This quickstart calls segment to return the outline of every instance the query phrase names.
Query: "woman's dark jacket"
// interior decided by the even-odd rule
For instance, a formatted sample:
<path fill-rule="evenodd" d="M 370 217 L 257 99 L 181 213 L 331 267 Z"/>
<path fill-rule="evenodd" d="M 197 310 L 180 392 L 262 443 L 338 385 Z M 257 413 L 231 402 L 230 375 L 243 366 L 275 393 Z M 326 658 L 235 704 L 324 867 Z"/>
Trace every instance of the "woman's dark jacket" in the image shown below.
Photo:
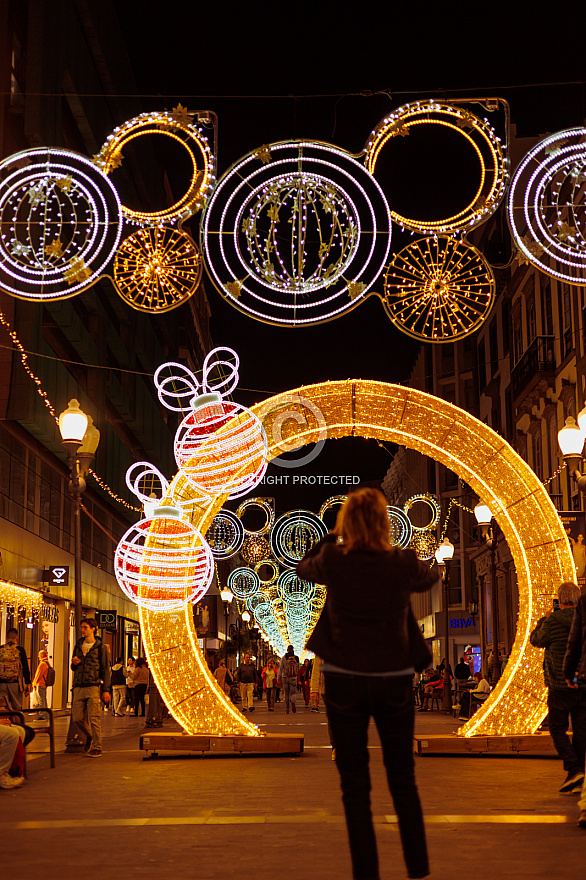
<path fill-rule="evenodd" d="M 95 642 L 85 656 L 81 647 L 84 641 L 84 636 L 77 641 L 73 653 L 73 657 L 78 657 L 81 662 L 70 666 L 74 673 L 73 680 L 73 687 L 85 687 L 98 686 L 103 683 L 103 691 L 110 691 L 110 668 L 107 650 L 100 638 L 96 637 Z"/>
<path fill-rule="evenodd" d="M 413 551 L 396 548 L 386 552 L 350 551 L 346 555 L 334 535 L 328 535 L 311 549 L 296 567 L 297 574 L 304 579 L 328 586 L 326 603 L 307 645 L 308 649 L 333 665 L 359 672 L 377 672 L 398 671 L 414 665 L 410 644 L 408 623 L 411 593 L 428 591 L 438 580 L 438 570 L 420 562 Z"/>
<path fill-rule="evenodd" d="M 586 684 L 586 596 L 582 595 L 578 601 L 569 635 L 566 652 L 563 663 L 563 674 L 565 679 L 572 681 L 576 674 L 580 684 Z"/>
<path fill-rule="evenodd" d="M 575 612 L 575 608 L 561 608 L 553 611 L 549 616 L 541 618 L 530 635 L 530 641 L 533 646 L 546 649 L 544 657 L 543 667 L 545 684 L 550 688 L 569 690 L 563 673 L 562 666 L 567 647 L 568 639 Z"/>

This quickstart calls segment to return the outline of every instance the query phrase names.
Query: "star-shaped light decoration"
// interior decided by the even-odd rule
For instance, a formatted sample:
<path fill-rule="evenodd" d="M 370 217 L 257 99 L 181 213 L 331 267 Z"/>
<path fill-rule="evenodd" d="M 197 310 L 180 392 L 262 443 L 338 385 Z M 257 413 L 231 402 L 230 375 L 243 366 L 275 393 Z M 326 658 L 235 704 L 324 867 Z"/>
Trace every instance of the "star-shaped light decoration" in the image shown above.
<path fill-rule="evenodd" d="M 68 193 L 71 189 L 73 183 L 72 176 L 70 175 L 56 180 L 55 181 L 55 185 L 59 187 L 63 192 Z"/>
<path fill-rule="evenodd" d="M 32 247 L 24 244 L 20 242 L 15 242 L 11 247 L 11 254 L 14 256 L 21 256 L 28 257 L 32 250 Z"/>
<path fill-rule="evenodd" d="M 75 257 L 69 263 L 69 268 L 63 273 L 63 277 L 69 285 L 87 280 L 92 275 L 91 270 L 87 267 L 82 259 Z"/>
<path fill-rule="evenodd" d="M 348 294 L 351 300 L 353 300 L 360 296 L 363 292 L 366 286 L 364 283 L 360 282 L 353 281 L 348 284 Z"/>
<path fill-rule="evenodd" d="M 188 111 L 187 108 L 183 107 L 180 102 L 177 106 L 172 109 L 172 114 L 175 120 L 181 124 L 186 126 L 191 124 L 195 114 Z"/>
<path fill-rule="evenodd" d="M 58 239 L 54 239 L 53 242 L 45 247 L 45 254 L 55 257 L 59 258 L 63 256 L 63 247 L 62 242 Z"/>
<path fill-rule="evenodd" d="M 390 127 L 389 132 L 390 136 L 394 137 L 395 136 L 405 137 L 409 135 L 410 131 L 409 127 L 399 122 L 396 122 Z"/>
<path fill-rule="evenodd" d="M 576 235 L 577 231 L 576 227 L 570 225 L 565 221 L 559 222 L 557 237 L 560 242 L 564 242 L 568 240 L 568 238 L 572 238 Z"/>
<path fill-rule="evenodd" d="M 536 257 L 540 257 L 544 252 L 544 248 L 539 242 L 535 241 L 527 233 L 521 240 L 523 244 L 527 250 L 532 256 Z"/>
<path fill-rule="evenodd" d="M 560 152 L 565 143 L 560 141 L 555 141 L 552 143 L 548 144 L 545 148 L 544 152 L 546 156 L 554 156 Z"/>
<path fill-rule="evenodd" d="M 226 283 L 225 287 L 228 292 L 233 298 L 237 299 L 240 297 L 242 289 L 242 281 L 235 280 Z"/>
<path fill-rule="evenodd" d="M 274 204 L 268 209 L 267 214 L 268 216 L 273 222 L 278 223 L 279 219 L 279 206 Z"/>
<path fill-rule="evenodd" d="M 42 201 L 45 196 L 45 183 L 42 179 L 39 183 L 32 187 L 28 190 L 27 195 L 31 207 L 35 207 Z"/>
<path fill-rule="evenodd" d="M 473 128 L 475 119 L 474 115 L 466 110 L 462 110 L 460 117 L 456 121 L 456 125 L 460 128 L 464 129 Z"/>
<path fill-rule="evenodd" d="M 271 156 L 270 147 L 267 145 L 263 145 L 254 152 L 254 156 L 260 160 L 264 164 L 268 164 L 271 160 Z"/>

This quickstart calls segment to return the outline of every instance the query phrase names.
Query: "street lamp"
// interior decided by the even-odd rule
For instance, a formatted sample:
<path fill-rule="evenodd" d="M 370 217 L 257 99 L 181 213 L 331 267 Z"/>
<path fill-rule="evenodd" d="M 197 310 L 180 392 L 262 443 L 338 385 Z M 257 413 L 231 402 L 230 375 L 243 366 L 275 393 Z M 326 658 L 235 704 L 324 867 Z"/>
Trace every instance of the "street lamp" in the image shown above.
<path fill-rule="evenodd" d="M 220 591 L 221 598 L 224 604 L 225 624 L 225 663 L 227 669 L 228 667 L 228 621 L 230 605 L 234 597 L 232 592 L 227 585 Z"/>
<path fill-rule="evenodd" d="M 451 684 L 449 674 L 449 622 L 448 617 L 449 595 L 449 571 L 454 552 L 454 546 L 446 536 L 435 552 L 436 559 L 442 578 L 444 600 L 443 600 L 445 620 L 444 627 L 445 649 L 444 681 L 443 692 L 443 710 L 448 712 L 452 709 Z"/>
<path fill-rule="evenodd" d="M 568 416 L 563 427 L 558 433 L 558 443 L 571 478 L 575 481 L 580 492 L 586 494 L 586 476 L 581 473 L 580 468 L 583 457 L 583 450 L 586 433 L 586 407 L 578 414 L 578 425 L 573 417 Z"/>
<path fill-rule="evenodd" d="M 67 461 L 70 471 L 69 491 L 73 498 L 74 528 L 74 608 L 76 639 L 81 638 L 82 606 L 81 543 L 81 498 L 86 488 L 85 478 L 98 445 L 100 437 L 100 433 L 91 420 L 80 408 L 79 403 L 76 399 L 71 399 L 65 411 L 59 415 L 58 423 L 63 445 L 67 453 Z M 66 742 L 66 751 L 79 751 L 83 746 L 83 737 L 71 720 Z"/>
<path fill-rule="evenodd" d="M 492 512 L 486 504 L 478 503 L 474 509 L 474 513 L 481 532 L 481 536 L 490 551 L 491 557 L 491 593 L 492 615 L 492 660 L 490 670 L 490 679 L 493 686 L 497 683 L 500 676 L 501 666 L 499 659 L 499 612 L 498 589 L 496 578 L 497 567 L 496 562 L 497 540 L 495 533 L 492 527 Z"/>

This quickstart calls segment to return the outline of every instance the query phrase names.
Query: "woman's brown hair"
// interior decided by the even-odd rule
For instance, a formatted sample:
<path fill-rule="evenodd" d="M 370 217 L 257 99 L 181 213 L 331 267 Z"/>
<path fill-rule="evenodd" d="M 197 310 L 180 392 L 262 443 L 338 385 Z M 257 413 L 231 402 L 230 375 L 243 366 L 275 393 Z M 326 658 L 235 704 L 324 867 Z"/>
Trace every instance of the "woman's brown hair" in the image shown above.
<path fill-rule="evenodd" d="M 388 516 L 386 499 L 380 491 L 369 488 L 363 488 L 349 494 L 338 515 L 335 528 L 335 532 L 342 538 L 344 554 L 354 550 L 364 550 L 376 552 L 385 552 L 393 549 L 390 540 L 390 524 Z"/>

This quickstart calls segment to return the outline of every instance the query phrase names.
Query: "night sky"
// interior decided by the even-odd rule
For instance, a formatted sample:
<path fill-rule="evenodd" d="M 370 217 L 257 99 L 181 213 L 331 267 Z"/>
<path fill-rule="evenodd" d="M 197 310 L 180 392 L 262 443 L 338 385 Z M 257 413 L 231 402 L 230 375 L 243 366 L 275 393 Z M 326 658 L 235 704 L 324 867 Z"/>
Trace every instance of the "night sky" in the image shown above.
<path fill-rule="evenodd" d="M 446 99 L 490 95 L 508 99 L 518 136 L 531 137 L 584 123 L 586 58 L 583 48 L 585 3 L 565 3 L 553 17 L 539 16 L 539 6 L 524 4 L 461 4 L 284 0 L 277 2 L 194 4 L 172 2 L 149 17 L 137 2 L 114 1 L 144 109 L 170 109 L 180 102 L 190 110 L 213 109 L 219 116 L 219 176 L 243 154 L 266 143 L 300 137 L 330 142 L 358 154 L 372 129 L 390 110 L 426 96 Z M 233 346 L 241 357 L 240 385 L 234 399 L 248 405 L 270 394 L 321 380 L 352 377 L 404 382 L 408 377 L 418 345 L 393 328 L 377 297 L 371 297 L 342 319 L 305 329 L 273 327 L 253 320 L 227 305 L 208 281 L 214 344 Z M 386 184 L 399 200 L 431 215 L 471 187 L 466 159 L 447 142 L 419 145 L 393 157 L 400 169 L 389 167 Z M 329 442 L 316 461 L 301 473 L 358 475 L 362 481 L 381 480 L 392 455 L 372 441 L 354 439 Z M 259 488 L 256 493 L 276 496 L 278 510 L 300 507 L 316 510 L 333 491 L 323 486 L 310 490 L 289 486 Z M 394 232 L 392 251 L 397 251 L 408 241 Z M 511 247 L 506 235 L 502 246 Z"/>

